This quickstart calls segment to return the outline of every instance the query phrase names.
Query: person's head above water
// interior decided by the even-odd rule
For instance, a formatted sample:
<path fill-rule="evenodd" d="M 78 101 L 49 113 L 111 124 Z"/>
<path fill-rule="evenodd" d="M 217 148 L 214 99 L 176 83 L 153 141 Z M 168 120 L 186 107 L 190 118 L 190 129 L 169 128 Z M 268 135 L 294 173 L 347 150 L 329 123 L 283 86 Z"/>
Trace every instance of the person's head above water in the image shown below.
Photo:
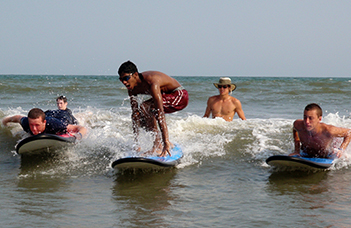
<path fill-rule="evenodd" d="M 226 77 L 222 77 L 220 78 L 218 83 L 213 83 L 215 87 L 219 89 L 222 88 L 229 88 L 229 92 L 231 92 L 235 90 L 236 89 L 236 85 L 233 83 L 232 83 L 230 78 Z"/>
<path fill-rule="evenodd" d="M 56 98 L 56 101 L 58 109 L 62 110 L 66 110 L 67 108 L 67 103 L 68 105 L 67 100 L 68 99 L 64 96 L 60 96 Z"/>

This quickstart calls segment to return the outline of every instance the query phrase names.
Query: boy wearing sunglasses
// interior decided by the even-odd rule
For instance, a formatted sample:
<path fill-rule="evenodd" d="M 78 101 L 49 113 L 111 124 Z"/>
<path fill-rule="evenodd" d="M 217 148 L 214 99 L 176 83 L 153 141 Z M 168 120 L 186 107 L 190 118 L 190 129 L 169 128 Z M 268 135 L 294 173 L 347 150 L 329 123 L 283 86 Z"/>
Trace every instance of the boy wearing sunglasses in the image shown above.
<path fill-rule="evenodd" d="M 246 120 L 242 106 L 240 101 L 229 94 L 236 89 L 236 85 L 232 83 L 230 78 L 226 77 L 220 78 L 218 83 L 214 83 L 214 87 L 218 88 L 220 94 L 215 96 L 210 97 L 207 102 L 207 107 L 205 112 L 204 117 L 208 117 L 212 114 L 212 118 L 220 117 L 227 121 L 232 121 L 236 112 L 242 120 Z"/>
<path fill-rule="evenodd" d="M 128 90 L 128 94 L 130 98 L 132 113 L 132 124 L 136 143 L 139 133 L 139 127 L 145 127 L 146 130 L 155 132 L 155 140 L 152 150 L 146 153 L 156 153 L 162 157 L 168 154 L 171 155 L 170 152 L 172 145 L 169 140 L 168 130 L 165 117 L 165 113 L 172 113 L 184 109 L 188 103 L 188 92 L 181 86 L 179 82 L 164 73 L 156 71 L 147 71 L 139 73 L 135 64 L 130 61 L 127 61 L 121 65 L 118 71 L 120 81 L 123 83 Z M 146 94 L 151 95 L 151 98 L 143 102 L 139 106 L 137 96 L 139 94 Z M 160 128 L 160 132 L 158 131 L 158 127 Z M 140 150 L 139 146 L 136 150 Z"/>

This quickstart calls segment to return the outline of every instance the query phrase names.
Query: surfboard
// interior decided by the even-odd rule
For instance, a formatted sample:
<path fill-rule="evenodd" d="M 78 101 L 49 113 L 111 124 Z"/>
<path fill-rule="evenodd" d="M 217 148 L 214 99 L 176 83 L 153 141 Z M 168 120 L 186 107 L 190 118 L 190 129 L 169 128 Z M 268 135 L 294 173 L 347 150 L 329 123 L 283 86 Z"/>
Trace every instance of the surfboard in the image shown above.
<path fill-rule="evenodd" d="M 276 167 L 305 168 L 328 169 L 333 163 L 334 159 L 320 158 L 311 158 L 295 156 L 281 155 L 276 155 L 269 157 L 266 161 L 267 164 Z"/>
<path fill-rule="evenodd" d="M 166 157 L 150 156 L 130 156 L 121 158 L 114 161 L 111 166 L 115 169 L 151 169 L 168 168 L 176 166 L 179 162 L 183 155 L 182 149 L 181 149 L 179 145 L 177 145 L 170 151 L 171 155 L 171 156 L 167 155 Z"/>
<path fill-rule="evenodd" d="M 41 154 L 45 152 L 51 152 L 55 150 L 56 149 L 61 148 L 70 144 L 74 143 L 76 139 L 75 137 L 69 134 L 60 135 L 48 134 L 38 134 L 40 135 L 35 135 L 27 137 L 22 140 L 15 146 L 16 150 L 17 153 L 21 155 L 32 155 Z"/>

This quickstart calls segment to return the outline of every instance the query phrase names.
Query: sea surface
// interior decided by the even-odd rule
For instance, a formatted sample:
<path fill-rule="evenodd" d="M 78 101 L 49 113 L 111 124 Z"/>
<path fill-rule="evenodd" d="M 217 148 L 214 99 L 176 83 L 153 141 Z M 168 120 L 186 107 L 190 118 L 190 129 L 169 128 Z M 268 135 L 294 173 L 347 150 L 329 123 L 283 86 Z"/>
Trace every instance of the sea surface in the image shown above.
<path fill-rule="evenodd" d="M 230 77 L 238 88 L 231 94 L 241 101 L 247 120 L 243 121 L 236 116 L 232 122 L 226 122 L 222 119 L 203 118 L 208 97 L 219 93 L 213 85 L 220 77 L 174 77 L 188 90 L 190 99 L 188 107 L 181 111 L 166 116 L 171 141 L 180 145 L 185 154 L 177 168 L 143 172 L 121 172 L 111 168 L 111 162 L 128 154 L 133 146 L 130 104 L 126 89 L 116 76 L 23 75 L 0 75 L 0 119 L 15 114 L 26 115 L 31 108 L 38 107 L 44 110 L 56 108 L 55 97 L 65 95 L 68 99 L 68 106 L 81 124 L 89 129 L 87 137 L 72 147 L 61 149 L 55 157 L 24 159 L 15 153 L 15 145 L 24 135 L 19 124 L 11 124 L 7 127 L 0 125 L 0 227 L 239 227 L 351 227 L 351 148 L 347 148 L 345 156 L 340 159 L 327 171 L 274 170 L 264 162 L 270 155 L 287 154 L 293 152 L 292 122 L 296 119 L 301 119 L 305 105 L 314 102 L 320 104 L 323 109 L 323 122 L 351 129 L 351 78 L 247 77 Z M 140 136 L 144 151 L 150 149 L 152 138 L 146 131 Z M 148 96 L 141 96 L 139 100 L 145 100 Z"/>

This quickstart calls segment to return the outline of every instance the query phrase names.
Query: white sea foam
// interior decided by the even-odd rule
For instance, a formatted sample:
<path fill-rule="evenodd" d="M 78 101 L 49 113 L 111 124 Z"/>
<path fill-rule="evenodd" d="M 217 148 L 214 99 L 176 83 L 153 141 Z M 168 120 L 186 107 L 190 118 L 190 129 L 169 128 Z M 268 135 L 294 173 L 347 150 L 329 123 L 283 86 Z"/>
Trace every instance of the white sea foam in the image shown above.
<path fill-rule="evenodd" d="M 207 118 L 203 118 L 197 115 L 190 115 L 187 117 L 172 114 L 166 116 L 169 130 L 170 141 L 178 144 L 183 148 L 184 156 L 178 168 L 183 168 L 188 166 L 201 164 L 204 159 L 227 156 L 233 154 L 240 154 L 248 160 L 253 159 L 259 162 L 262 166 L 266 166 L 265 159 L 272 155 L 279 154 L 290 154 L 293 150 L 293 144 L 292 129 L 293 119 L 250 119 L 243 121 L 237 118 L 231 122 L 227 122 L 220 118 L 213 119 Z M 110 161 L 104 163 L 106 170 L 110 169 L 110 164 L 117 159 L 130 154 L 133 148 L 134 143 L 130 115 L 130 109 L 126 107 L 119 109 L 113 109 L 105 110 L 91 107 L 87 107 L 85 110 L 81 109 L 74 113 L 80 124 L 88 127 L 88 134 L 80 143 L 73 148 L 67 151 L 68 158 L 72 163 L 78 166 L 84 164 L 80 163 L 83 159 L 86 165 L 101 160 L 104 155 Z M 338 113 L 329 113 L 322 119 L 325 123 L 348 128 L 351 128 L 351 119 L 343 116 L 341 118 Z M 153 136 L 148 132 L 141 130 L 139 141 L 143 151 L 149 150 L 152 146 Z M 346 158 L 339 159 L 333 168 L 338 168 L 348 167 L 351 163 L 351 150 L 349 146 L 345 152 Z M 19 125 L 13 124 L 7 128 L 2 130 L 9 130 L 14 137 L 23 137 L 23 131 Z M 5 116 L 20 114 L 26 115 L 27 111 L 20 108 L 6 110 L 3 114 Z M 335 145 L 342 142 L 336 140 Z M 94 165 L 90 168 L 96 168 Z"/>

